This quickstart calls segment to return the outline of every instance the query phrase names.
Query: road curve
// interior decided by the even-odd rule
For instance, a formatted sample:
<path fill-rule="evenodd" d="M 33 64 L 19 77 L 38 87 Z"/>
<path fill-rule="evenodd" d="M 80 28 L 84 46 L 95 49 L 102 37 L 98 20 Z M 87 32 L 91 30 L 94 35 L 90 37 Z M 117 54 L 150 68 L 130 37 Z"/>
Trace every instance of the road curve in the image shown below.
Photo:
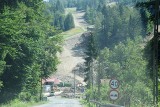
<path fill-rule="evenodd" d="M 49 103 L 37 106 L 33 106 L 36 107 L 84 107 L 79 103 L 78 99 L 71 99 L 61 98 L 57 96 L 53 96 L 55 97 L 49 97 L 48 100 L 49 98 Z"/>

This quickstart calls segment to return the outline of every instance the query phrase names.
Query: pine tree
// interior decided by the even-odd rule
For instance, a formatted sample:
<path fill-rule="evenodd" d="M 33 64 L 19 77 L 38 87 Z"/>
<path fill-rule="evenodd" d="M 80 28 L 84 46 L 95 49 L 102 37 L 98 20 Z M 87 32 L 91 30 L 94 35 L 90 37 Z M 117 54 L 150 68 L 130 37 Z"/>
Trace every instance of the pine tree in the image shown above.
<path fill-rule="evenodd" d="M 64 23 L 64 29 L 66 30 L 70 30 L 70 29 L 75 27 L 74 20 L 74 19 L 71 13 L 69 13 L 66 17 Z"/>
<path fill-rule="evenodd" d="M 87 45 L 87 51 L 85 53 L 87 57 L 85 59 L 85 63 L 86 67 L 85 71 L 86 77 L 84 80 L 84 81 L 88 81 L 88 87 L 90 87 L 91 83 L 91 77 L 90 79 L 91 76 L 89 75 L 92 75 L 90 71 L 91 67 L 90 65 L 92 65 L 90 64 L 94 62 L 92 61 L 96 59 L 98 55 L 98 51 L 97 42 L 94 35 L 91 33 L 88 34 Z"/>
<path fill-rule="evenodd" d="M 55 5 L 55 10 L 61 13 L 64 13 L 65 12 L 64 7 L 61 1 L 59 0 L 57 0 L 56 4 Z"/>
<path fill-rule="evenodd" d="M 44 14 L 44 5 L 41 1 L 38 5 L 32 5 L 34 7 L 30 7 L 32 3 L 33 4 L 37 4 L 37 1 L 28 4 L 20 3 L 16 6 L 19 8 L 9 9 L 11 8 L 4 8 L 2 13 L 0 15 L 0 71 L 0 78 L 3 82 L 3 86 L 1 92 L 0 102 L 7 101 L 11 100 L 16 97 L 20 98 L 20 100 L 30 101 L 31 100 L 39 100 L 40 90 L 41 78 L 46 78 L 51 74 L 56 71 L 56 67 L 59 62 L 56 54 L 60 49 L 60 45 L 61 39 L 59 36 L 55 36 L 56 32 L 53 26 L 50 26 L 50 18 Z M 1 86 L 2 81 L 0 85 Z"/>

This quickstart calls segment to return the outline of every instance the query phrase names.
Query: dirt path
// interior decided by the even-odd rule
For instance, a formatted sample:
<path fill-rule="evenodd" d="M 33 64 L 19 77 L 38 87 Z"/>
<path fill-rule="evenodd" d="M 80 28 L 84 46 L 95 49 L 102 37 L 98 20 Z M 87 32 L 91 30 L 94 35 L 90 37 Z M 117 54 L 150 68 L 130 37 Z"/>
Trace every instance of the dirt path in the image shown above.
<path fill-rule="evenodd" d="M 83 15 L 84 17 L 85 12 L 79 11 L 75 12 L 77 13 L 73 13 L 74 20 L 76 28 L 77 27 L 81 27 L 85 32 L 86 30 L 88 25 L 84 20 Z"/>
<path fill-rule="evenodd" d="M 58 69 L 55 75 L 54 76 L 61 79 L 63 81 L 68 81 L 72 82 L 74 77 L 73 70 L 75 69 L 79 69 L 76 67 L 80 64 L 83 64 L 84 62 L 83 54 L 84 56 L 83 49 L 85 47 L 81 47 L 80 45 L 81 41 L 81 37 L 82 33 L 78 34 L 77 34 L 71 37 L 67 38 L 67 40 L 65 40 L 63 47 L 63 52 L 59 54 L 58 55 L 59 59 L 60 57 L 61 64 L 59 64 Z M 73 15 L 76 28 L 77 27 L 81 27 L 84 31 L 85 32 L 88 25 L 85 21 L 84 22 L 83 15 L 86 13 L 79 11 L 78 12 L 74 12 Z M 86 84 L 83 82 L 83 78 L 77 75 L 76 76 L 76 80 L 84 84 Z M 77 70 L 76 72 L 78 72 Z"/>

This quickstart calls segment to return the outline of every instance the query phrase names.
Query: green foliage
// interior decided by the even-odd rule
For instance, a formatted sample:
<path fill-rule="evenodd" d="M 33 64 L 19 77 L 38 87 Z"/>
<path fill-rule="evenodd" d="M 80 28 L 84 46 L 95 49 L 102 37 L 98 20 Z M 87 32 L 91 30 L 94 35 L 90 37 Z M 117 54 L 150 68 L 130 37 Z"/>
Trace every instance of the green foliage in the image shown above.
<path fill-rule="evenodd" d="M 58 0 L 49 0 L 49 4 L 56 4 L 59 5 L 57 6 L 57 9 L 61 10 L 60 9 L 63 10 L 63 8 L 72 8 L 72 7 L 76 7 L 77 6 L 77 3 L 79 0 L 59 0 L 59 1 Z M 62 9 L 59 7 L 58 6 L 61 6 L 62 7 Z M 55 5 L 56 8 L 56 5 Z M 46 3 L 48 3 L 46 2 Z M 58 1 L 58 2 L 57 1 Z M 59 3 L 58 2 L 59 2 Z M 55 9 L 56 10 L 56 9 Z"/>
<path fill-rule="evenodd" d="M 106 0 L 78 0 L 77 3 L 77 10 L 86 10 L 87 8 L 88 7 L 94 9 L 96 9 L 98 6 L 100 2 L 104 1 Z"/>
<path fill-rule="evenodd" d="M 2 75 L 6 64 L 5 61 L 0 60 L 0 77 Z M 0 81 L 0 90 L 3 85 L 2 81 Z"/>
<path fill-rule="evenodd" d="M 72 7 L 76 7 L 77 6 L 77 2 L 80 0 L 66 0 L 68 1 L 64 0 L 67 2 L 67 7 L 70 7 L 68 8 Z"/>
<path fill-rule="evenodd" d="M 95 24 L 95 22 L 98 21 L 94 18 L 97 16 L 96 11 L 97 10 L 87 7 L 86 12 L 84 16 L 85 20 L 90 24 Z"/>
<path fill-rule="evenodd" d="M 8 101 L 16 97 L 20 97 L 20 100 L 27 101 L 33 100 L 37 101 L 39 99 L 40 91 L 41 78 L 46 78 L 51 74 L 56 71 L 56 67 L 59 62 L 56 53 L 61 50 L 60 47 L 61 47 L 62 37 L 56 35 L 56 31 L 54 27 L 50 25 L 50 17 L 44 14 L 44 6 L 43 2 L 39 2 L 38 5 L 31 5 L 33 4 L 37 4 L 37 1 L 30 1 L 26 7 L 26 3 L 19 3 L 16 8 L 12 9 L 8 7 L 4 8 L 2 13 L 0 15 L 0 44 L 1 48 L 0 55 L 0 79 L 3 83 L 3 89 L 2 87 L 0 102 Z"/>
<path fill-rule="evenodd" d="M 118 0 L 118 3 L 120 3 L 124 5 L 134 5 L 139 2 L 144 2 L 149 0 Z"/>
<path fill-rule="evenodd" d="M 141 16 L 142 24 L 144 27 L 145 32 L 151 32 L 153 27 L 153 23 L 149 20 L 150 14 L 146 9 L 142 8 L 140 8 L 140 12 Z"/>
<path fill-rule="evenodd" d="M 64 30 L 64 25 L 65 15 L 65 11 L 64 6 L 62 2 L 63 1 L 57 0 L 50 0 L 50 1 L 45 3 L 46 7 L 45 14 L 51 16 L 52 21 L 50 23 L 51 25 L 56 27 L 56 29 L 60 30 Z"/>
<path fill-rule="evenodd" d="M 64 15 L 68 12 L 65 12 L 64 5 L 63 3 L 65 2 L 70 3 L 72 1 L 55 0 L 57 1 L 51 0 L 47 3 L 46 4 L 47 8 L 45 12 L 45 13 L 50 15 L 55 18 L 52 18 L 53 22 L 52 20 L 51 25 L 56 27 L 56 29 L 65 31 L 70 30 L 70 29 L 75 27 L 74 22 L 74 21 L 73 17 L 71 13 L 69 13 L 66 15 Z M 69 5 L 71 4 L 67 4 Z"/>
<path fill-rule="evenodd" d="M 75 34 L 79 34 L 84 32 L 84 30 L 83 29 L 79 27 L 76 27 L 72 29 L 61 33 L 60 35 L 62 35 L 64 39 L 68 38 L 75 35 Z"/>
<path fill-rule="evenodd" d="M 105 46 L 109 47 L 113 47 L 118 43 L 124 41 L 129 37 L 133 39 L 137 36 L 141 34 L 144 38 L 145 37 L 147 33 L 152 31 L 153 26 L 151 21 L 149 20 L 148 20 L 150 13 L 145 9 L 144 8 L 139 10 L 140 9 L 135 8 L 133 4 L 135 4 L 138 2 L 135 0 L 136 1 L 130 0 L 126 1 L 120 0 L 122 1 L 115 1 L 117 4 L 109 6 L 109 2 L 110 3 L 114 2 L 114 0 L 112 1 L 108 1 L 102 0 L 97 2 L 96 1 L 97 5 L 91 5 L 90 0 L 86 0 L 85 2 L 86 6 L 84 9 L 86 10 L 86 13 L 84 17 L 88 23 L 93 24 L 99 24 L 98 26 L 94 26 L 96 27 L 95 30 L 99 30 L 97 32 L 97 38 L 99 41 L 101 49 L 102 48 L 106 47 Z M 132 7 L 131 9 L 128 5 L 124 5 L 123 2 L 125 2 L 128 4 L 132 5 Z M 108 5 L 104 5 L 104 4 L 108 4 Z M 96 22 L 99 21 L 98 23 Z"/>
<path fill-rule="evenodd" d="M 19 96 L 20 99 L 24 101 L 38 101 L 39 99 L 38 95 L 39 97 L 40 93 L 39 95 L 40 91 L 41 87 L 40 89 L 40 82 L 39 84 L 40 80 L 41 73 L 42 71 L 40 70 L 40 66 L 38 64 L 34 64 L 30 66 L 28 66 L 26 67 L 26 71 L 28 71 L 24 74 L 24 78 L 25 78 L 23 83 L 23 87 L 24 87 L 22 91 Z"/>
<path fill-rule="evenodd" d="M 147 73 L 151 71 L 147 69 L 148 59 L 147 61 L 144 57 L 143 59 L 143 49 L 138 45 L 141 43 L 141 39 L 140 38 L 136 38 L 134 41 L 129 39 L 124 43 L 126 44 L 120 43 L 114 47 L 114 48 L 112 51 L 107 48 L 106 48 L 103 50 L 101 55 L 104 60 L 101 63 L 108 67 L 106 72 L 105 73 L 106 77 L 110 79 L 111 78 L 117 78 L 120 82 L 120 86 L 119 91 L 121 94 L 121 98 L 118 99 L 120 100 L 115 101 L 122 106 L 125 101 L 127 106 L 127 104 L 132 104 L 133 107 L 142 103 L 147 106 L 151 105 L 152 101 L 151 100 L 153 96 L 152 93 L 152 84 L 153 86 L 151 79 L 149 79 L 150 75 Z"/>
<path fill-rule="evenodd" d="M 152 0 L 154 1 L 148 1 L 140 2 L 136 4 L 136 7 L 138 7 L 142 10 L 148 10 L 148 14 L 146 15 L 146 13 L 144 13 L 143 15 L 145 14 L 145 16 L 148 16 L 145 18 L 149 21 L 147 22 L 153 23 L 155 24 L 157 23 L 154 23 L 158 20 L 154 18 L 156 18 L 156 14 L 159 14 L 159 11 L 156 10 L 156 2 L 159 2 L 156 0 Z M 155 66 L 152 61 L 156 60 L 154 58 L 155 57 L 156 58 L 159 58 L 157 59 L 158 61 L 158 79 L 160 75 L 160 71 L 159 67 L 160 63 L 159 62 L 160 58 L 159 54 L 158 57 L 156 57 L 154 55 L 154 57 L 153 56 L 155 51 L 154 48 L 154 38 L 152 38 L 150 42 L 147 44 L 146 51 L 146 57 L 147 55 L 150 61 L 150 62 L 148 65 L 150 68 L 151 69 L 154 71 L 154 66 Z M 150 74 L 153 79 L 154 77 L 154 72 L 151 72 Z M 148 29 L 150 28 L 154 28 L 153 27 L 153 24 L 152 25 L 152 26 L 148 26 L 147 25 Z M 158 93 L 160 89 L 159 88 L 159 81 L 158 84 Z M 160 51 L 159 50 L 159 46 L 158 49 L 155 49 L 158 50 L 158 55 Z M 158 47 L 160 43 L 158 40 Z M 158 94 L 158 97 L 160 97 L 160 94 Z M 150 53 L 152 54 L 147 54 Z"/>
<path fill-rule="evenodd" d="M 57 0 L 56 4 L 55 5 L 55 10 L 61 13 L 64 13 L 65 12 L 64 7 L 61 1 L 59 0 Z"/>
<path fill-rule="evenodd" d="M 147 107 L 152 106 L 152 101 L 153 95 L 152 91 L 153 85 L 152 76 L 151 65 L 149 65 L 151 60 L 151 55 L 147 50 L 147 52 L 141 47 L 143 42 L 143 38 L 146 37 L 147 33 L 152 31 L 153 26 L 151 21 L 149 19 L 150 13 L 145 8 L 141 9 L 134 8 L 134 6 L 137 2 L 141 2 L 146 0 L 136 1 L 138 0 L 108 0 L 104 1 L 104 0 L 99 1 L 98 5 L 93 7 L 87 4 L 90 0 L 86 0 L 85 2 L 87 5 L 82 9 L 86 10 L 85 18 L 87 22 L 91 23 L 95 25 L 94 33 L 100 45 L 100 49 L 102 50 L 100 55 L 98 55 L 97 61 L 98 61 L 97 76 L 98 80 L 96 88 L 97 88 L 96 101 L 98 100 L 105 103 L 111 103 L 108 94 L 104 94 L 110 90 L 112 90 L 108 87 L 100 84 L 100 79 L 105 79 L 107 80 L 113 78 L 117 78 L 120 82 L 120 86 L 118 90 L 120 94 L 120 98 L 114 102 L 117 104 L 122 105 L 126 102 L 126 106 L 137 107 L 143 105 Z M 90 99 L 95 99 L 91 97 L 93 92 L 91 87 L 89 87 L 89 94 L 87 94 Z M 118 4 L 108 6 L 104 4 L 107 3 L 114 2 L 114 1 Z M 144 58 L 144 54 L 150 55 L 146 57 Z M 93 65 L 97 67 L 97 64 Z M 96 20 L 95 22 L 92 20 Z M 102 88 L 105 87 L 106 89 Z"/>
<path fill-rule="evenodd" d="M 15 107 L 23 107 L 21 106 L 25 107 L 29 107 L 31 105 L 24 102 L 22 102 L 17 99 L 14 100 L 10 102 L 11 103 L 1 105 L 1 107 L 12 107 L 10 106 Z"/>
<path fill-rule="evenodd" d="M 155 19 L 155 12 L 156 14 L 159 14 L 159 11 L 156 10 L 156 2 L 157 2 L 157 0 L 153 0 L 153 1 L 145 0 L 143 2 L 138 2 L 136 3 L 136 7 L 142 8 L 141 9 L 145 9 L 148 10 L 149 13 L 150 13 L 147 18 L 149 21 L 155 22 L 157 20 Z M 157 13 L 156 12 L 157 12 Z"/>
<path fill-rule="evenodd" d="M 73 17 L 71 13 L 67 14 L 67 15 L 64 22 L 64 29 L 67 30 L 74 28 L 75 26 Z"/>
<path fill-rule="evenodd" d="M 158 96 L 159 94 L 158 98 L 159 100 L 160 96 L 160 83 L 158 83 Z"/>
<path fill-rule="evenodd" d="M 124 41 L 129 37 L 133 39 L 137 36 L 139 35 L 146 34 L 141 21 L 139 11 L 135 10 L 137 9 L 126 7 L 127 6 L 117 5 L 119 6 L 112 7 L 108 7 L 104 6 L 102 10 L 102 15 L 103 13 L 104 18 L 102 22 L 101 28 L 102 32 L 99 35 L 99 39 L 101 42 L 102 43 L 101 45 L 103 48 L 105 43 L 106 45 L 104 46 L 111 47 L 112 47 L 118 43 Z"/>
<path fill-rule="evenodd" d="M 61 87 L 71 87 L 73 85 L 69 83 L 61 83 L 56 86 Z"/>
<path fill-rule="evenodd" d="M 47 103 L 45 102 L 33 102 L 35 101 L 27 102 L 23 102 L 18 99 L 15 99 L 5 104 L 1 104 L 0 106 L 3 107 L 30 107 L 35 105 Z"/>
<path fill-rule="evenodd" d="M 52 25 L 57 27 L 57 29 L 61 30 L 65 30 L 64 26 L 65 16 L 66 15 L 56 12 L 54 15 L 54 21 Z"/>
<path fill-rule="evenodd" d="M 98 51 L 96 40 L 95 35 L 91 33 L 89 33 L 88 36 L 89 37 L 84 39 L 86 39 L 84 42 L 88 41 L 87 42 L 87 46 L 86 44 L 87 48 L 87 49 L 85 53 L 86 54 L 85 61 L 85 65 L 86 67 L 84 71 L 86 76 L 87 77 L 83 80 L 87 82 L 88 82 L 88 87 L 91 87 L 91 76 L 92 74 L 91 69 L 93 66 L 92 67 L 93 60 L 97 59 Z"/>
<path fill-rule="evenodd" d="M 62 2 L 62 0 L 48 0 L 50 1 L 45 3 L 48 7 L 51 13 L 56 13 L 54 12 L 63 13 L 65 12 L 64 5 Z"/>

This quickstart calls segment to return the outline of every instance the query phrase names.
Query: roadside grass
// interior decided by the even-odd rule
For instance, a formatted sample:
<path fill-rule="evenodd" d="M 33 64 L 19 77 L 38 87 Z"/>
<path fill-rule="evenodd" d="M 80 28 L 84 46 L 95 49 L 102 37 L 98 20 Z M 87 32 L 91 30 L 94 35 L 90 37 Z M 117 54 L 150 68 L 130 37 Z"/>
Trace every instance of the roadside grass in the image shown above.
<path fill-rule="evenodd" d="M 96 107 L 96 105 L 92 103 L 90 103 L 83 99 L 81 99 L 80 102 L 81 103 L 83 107 Z"/>
<path fill-rule="evenodd" d="M 35 102 L 23 102 L 17 99 L 14 100 L 6 104 L 4 104 L 0 105 L 0 107 L 30 107 L 43 104 L 47 103 L 47 101 Z"/>
<path fill-rule="evenodd" d="M 83 107 L 87 107 L 87 101 L 86 101 L 83 99 L 81 99 L 80 102 L 81 105 L 83 105 Z"/>
<path fill-rule="evenodd" d="M 63 32 L 59 35 L 63 36 L 64 39 L 68 39 L 67 38 L 80 33 L 83 33 L 85 31 L 81 28 L 79 27 L 75 27 L 77 28 L 74 28 L 65 32 Z"/>

